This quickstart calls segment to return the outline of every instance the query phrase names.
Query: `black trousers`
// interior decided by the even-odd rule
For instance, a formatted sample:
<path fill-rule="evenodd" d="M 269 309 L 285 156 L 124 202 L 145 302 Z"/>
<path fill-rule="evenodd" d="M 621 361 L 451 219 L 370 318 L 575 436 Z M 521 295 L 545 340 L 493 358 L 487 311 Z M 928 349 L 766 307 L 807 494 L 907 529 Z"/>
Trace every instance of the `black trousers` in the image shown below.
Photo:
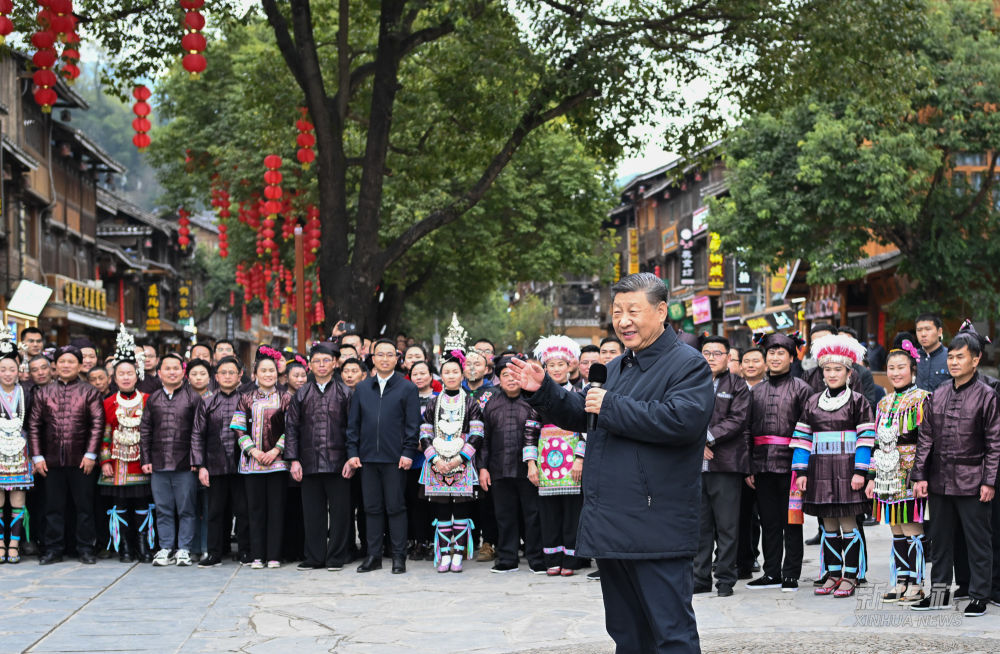
<path fill-rule="evenodd" d="M 367 537 L 366 518 L 364 508 L 364 502 L 361 478 L 361 474 L 357 473 L 350 479 L 351 485 L 351 512 L 350 531 L 349 541 L 353 550 L 356 540 L 360 543 L 359 553 L 364 556 L 367 552 Z"/>
<path fill-rule="evenodd" d="M 492 485 L 490 491 L 485 491 L 478 487 L 476 493 L 477 497 L 474 504 L 473 517 L 478 531 L 479 531 L 482 542 L 487 543 L 496 544 L 498 539 L 498 524 L 494 509 L 494 503 L 491 497 Z"/>
<path fill-rule="evenodd" d="M 582 493 L 567 495 L 557 495 L 539 496 L 538 501 L 541 526 L 541 535 L 545 566 L 549 568 L 558 567 L 573 570 L 581 568 L 583 564 L 575 555 L 577 533 L 583 502 Z"/>
<path fill-rule="evenodd" d="M 96 471 L 86 476 L 79 467 L 66 467 L 49 467 L 46 479 L 46 528 L 45 537 L 46 549 L 60 555 L 66 550 L 64 535 L 68 508 L 67 497 L 69 497 L 76 514 L 76 548 L 78 555 L 93 551 L 96 535 L 94 511 L 97 475 Z"/>
<path fill-rule="evenodd" d="M 301 484 L 292 480 L 289 476 L 285 504 L 285 510 L 284 529 L 282 545 L 282 558 L 287 561 L 303 561 L 305 549 L 305 530 Z"/>
<path fill-rule="evenodd" d="M 208 498 L 207 529 L 207 554 L 222 557 L 230 552 L 230 537 L 232 524 L 228 517 L 235 516 L 235 521 L 238 549 L 240 553 L 250 553 L 250 540 L 247 507 L 246 484 L 242 474 L 210 475 L 210 486 L 206 489 Z"/>
<path fill-rule="evenodd" d="M 400 470 L 397 463 L 364 463 L 361 472 L 362 488 L 366 521 L 368 556 L 380 556 L 382 552 L 385 527 L 387 521 L 391 540 L 391 552 L 393 556 L 404 557 L 407 537 L 407 519 L 404 492 L 406 471 Z"/>
<path fill-rule="evenodd" d="M 763 572 L 772 578 L 781 579 L 790 578 L 796 580 L 800 577 L 804 550 L 802 525 L 790 525 L 787 521 L 791 473 L 759 473 L 754 476 L 761 524 L 764 557 Z"/>
<path fill-rule="evenodd" d="M 427 502 L 431 516 L 435 520 L 439 522 L 450 522 L 454 520 L 467 520 L 473 517 L 474 507 L 474 503 L 470 501 L 464 502 L 456 502 L 452 501 L 444 502 L 434 501 L 436 502 Z"/>
<path fill-rule="evenodd" d="M 693 587 L 692 558 L 676 559 L 598 559 L 606 616 L 606 628 L 616 645 L 615 654 L 700 654 L 700 643 L 692 601 Z"/>
<path fill-rule="evenodd" d="M 737 569 L 736 565 L 738 541 L 740 485 L 744 485 L 742 473 L 708 472 L 702 474 L 701 515 L 699 549 L 694 561 L 694 577 L 697 585 L 711 586 L 712 577 L 712 563 L 716 542 L 718 546 L 718 554 L 716 569 L 717 586 L 733 588 L 737 580 Z"/>
<path fill-rule="evenodd" d="M 537 488 L 526 478 L 494 478 L 490 490 L 497 526 L 496 554 L 499 563 L 516 565 L 519 560 L 520 523 L 523 516 L 523 534 L 526 557 L 530 566 L 535 569 L 541 569 L 545 564 L 542 550 L 541 529 L 539 511 L 539 500 Z"/>
<path fill-rule="evenodd" d="M 406 476 L 405 498 L 408 526 L 408 536 L 410 540 L 414 540 L 420 543 L 429 543 L 432 539 L 431 517 L 429 512 L 427 499 L 420 497 L 419 491 L 423 486 L 419 480 L 422 471 L 419 468 L 408 470 Z"/>
<path fill-rule="evenodd" d="M 351 494 L 350 481 L 338 473 L 321 473 L 303 476 L 301 487 L 301 497 L 305 534 L 304 546 L 306 563 L 331 567 L 341 567 L 348 561 L 351 512 Z"/>
<path fill-rule="evenodd" d="M 287 490 L 287 474 L 281 470 L 277 472 L 249 474 L 244 474 L 248 514 L 251 559 L 268 561 L 281 559 L 285 501 Z"/>
<path fill-rule="evenodd" d="M 951 586 L 955 541 L 954 536 L 956 521 L 960 520 L 966 541 L 970 574 L 969 583 L 969 594 L 972 599 L 989 600 L 991 592 L 993 555 L 992 544 L 992 509 L 989 503 L 980 502 L 978 496 L 955 496 L 931 494 L 929 498 L 930 528 L 933 541 L 931 579 L 933 586 Z"/>
<path fill-rule="evenodd" d="M 759 546 L 761 531 L 757 505 L 756 491 L 748 486 L 744 480 L 741 488 L 740 511 L 737 563 L 738 570 L 742 572 L 750 572 L 754 562 L 759 555 Z"/>
<path fill-rule="evenodd" d="M 45 551 L 46 512 L 45 485 L 45 478 L 37 474 L 34 477 L 34 487 L 27 491 L 25 504 L 29 514 L 30 529 L 32 537 L 41 552 Z"/>
<path fill-rule="evenodd" d="M 992 532 L 994 535 L 992 546 L 993 561 L 992 568 L 991 600 L 995 602 L 1000 602 L 1000 500 L 995 498 L 991 503 L 991 518 Z"/>

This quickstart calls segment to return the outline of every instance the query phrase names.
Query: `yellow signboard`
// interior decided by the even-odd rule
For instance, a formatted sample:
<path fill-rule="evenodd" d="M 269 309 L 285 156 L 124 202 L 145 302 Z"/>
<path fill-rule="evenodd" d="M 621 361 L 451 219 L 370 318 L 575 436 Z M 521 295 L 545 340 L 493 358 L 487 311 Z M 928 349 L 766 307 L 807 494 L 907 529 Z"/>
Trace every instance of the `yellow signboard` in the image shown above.
<path fill-rule="evenodd" d="M 718 233 L 710 232 L 708 239 L 708 289 L 723 289 L 725 285 L 724 262 L 724 256 L 721 250 L 721 238 Z"/>
<path fill-rule="evenodd" d="M 149 286 L 147 293 L 146 331 L 159 331 L 161 327 L 160 314 L 160 298 L 157 285 L 154 283 Z"/>
<path fill-rule="evenodd" d="M 629 244 L 629 274 L 637 274 L 639 271 L 639 253 L 638 232 L 638 228 L 628 228 Z"/>
<path fill-rule="evenodd" d="M 102 289 L 95 288 L 91 286 L 74 282 L 66 282 L 62 287 L 62 302 L 77 307 L 98 313 L 104 313 L 106 306 L 106 292 Z"/>

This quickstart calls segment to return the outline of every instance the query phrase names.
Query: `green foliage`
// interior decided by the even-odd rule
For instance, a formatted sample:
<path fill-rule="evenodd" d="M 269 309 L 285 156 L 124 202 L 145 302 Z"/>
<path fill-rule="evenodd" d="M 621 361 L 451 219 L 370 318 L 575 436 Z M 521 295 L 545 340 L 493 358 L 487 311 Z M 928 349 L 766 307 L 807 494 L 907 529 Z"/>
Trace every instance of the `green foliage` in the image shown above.
<path fill-rule="evenodd" d="M 123 185 L 114 191 L 137 205 L 152 208 L 162 191 L 156 180 L 154 172 L 144 156 L 132 143 L 133 132 L 131 124 L 135 117 L 130 106 L 105 91 L 97 79 L 96 66 L 81 64 L 81 75 L 74 88 L 87 102 L 91 108 L 85 111 L 78 111 L 73 114 L 72 125 L 84 132 L 127 169 Z"/>
<path fill-rule="evenodd" d="M 469 334 L 470 341 L 482 338 L 488 339 L 496 345 L 498 355 L 509 346 L 519 352 L 528 352 L 542 335 L 551 333 L 553 317 L 552 309 L 544 304 L 537 296 L 530 295 L 511 305 L 501 292 L 493 292 L 469 309 L 458 312 L 459 321 Z M 452 315 L 448 310 L 430 310 L 425 306 L 415 306 L 406 312 L 405 331 L 419 340 L 429 340 L 434 331 L 434 318 L 438 319 L 438 327 L 443 337 Z"/>
<path fill-rule="evenodd" d="M 1000 188 L 996 187 L 991 169 L 975 179 L 951 175 L 958 154 L 1000 152 L 1000 23 L 989 2 L 961 1 L 929 4 L 919 29 L 908 36 L 909 43 L 893 66 L 902 75 L 892 83 L 899 93 L 873 97 L 846 89 L 837 101 L 819 98 L 799 101 L 781 110 L 757 115 L 746 121 L 725 144 L 732 194 L 713 203 L 709 227 L 723 235 L 723 247 L 755 264 L 774 265 L 784 259 L 800 258 L 810 263 L 809 281 L 822 283 L 864 275 L 860 260 L 869 241 L 898 247 L 903 257 L 898 270 L 916 284 L 892 309 L 901 316 L 928 309 L 957 313 L 963 311 L 956 298 L 975 306 L 995 304 L 999 279 L 992 267 L 972 264 L 996 260 L 1000 244 L 993 236 L 998 229 Z"/>
<path fill-rule="evenodd" d="M 122 93 L 141 77 L 158 80 L 158 112 L 171 122 L 153 133 L 152 161 L 161 169 L 166 203 L 194 208 L 208 199 L 211 176 L 217 172 L 238 201 L 261 187 L 262 158 L 271 151 L 292 159 L 297 106 L 308 105 L 317 128 L 317 166 L 300 177 L 293 162 L 285 165 L 286 184 L 320 205 L 325 230 L 319 268 L 328 314 L 348 314 L 368 330 L 393 318 L 376 300 L 383 291 L 393 295 L 392 306 L 424 287 L 454 292 L 459 301 L 473 301 L 500 285 L 532 277 L 552 278 L 567 271 L 607 269 L 607 244 L 599 232 L 608 196 L 606 164 L 640 140 L 638 128 L 665 114 L 673 118 L 663 139 L 668 149 L 694 153 L 724 134 L 735 112 L 771 107 L 812 90 L 824 102 L 848 78 L 859 91 L 885 93 L 908 60 L 890 56 L 900 50 L 896 34 L 907 34 L 920 0 L 661 0 L 517 0 L 346 0 L 266 0 L 244 12 L 243 0 L 220 0 L 206 5 L 209 27 L 208 71 L 195 83 L 178 69 L 181 12 L 176 4 L 137 0 L 110 3 L 82 0 L 75 5 L 85 24 L 84 37 L 95 39 L 111 56 L 106 75 Z M 231 251 L 239 259 L 254 255 L 249 235 L 234 229 Z"/>

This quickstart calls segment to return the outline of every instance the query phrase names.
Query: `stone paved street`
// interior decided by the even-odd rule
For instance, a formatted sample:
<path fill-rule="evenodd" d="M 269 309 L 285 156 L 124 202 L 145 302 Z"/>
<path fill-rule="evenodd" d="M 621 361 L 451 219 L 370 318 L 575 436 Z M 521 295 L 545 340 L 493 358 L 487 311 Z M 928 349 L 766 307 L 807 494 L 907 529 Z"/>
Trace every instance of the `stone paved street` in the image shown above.
<path fill-rule="evenodd" d="M 41 569 L 30 559 L 21 565 L 0 567 L 4 590 L 0 599 L 0 654 L 16 652 L 274 652 L 364 654 L 408 652 L 551 652 L 588 654 L 611 652 L 611 643 L 605 634 L 599 585 L 583 578 L 549 579 L 522 572 L 506 575 L 489 575 L 487 564 L 470 564 L 462 575 L 437 575 L 427 563 L 411 563 L 407 576 L 390 576 L 388 569 L 360 576 L 351 567 L 339 572 L 296 572 L 294 566 L 256 571 L 230 564 L 209 570 L 174 568 L 163 569 L 103 561 L 92 567 L 70 562 Z M 915 613 L 872 602 L 876 587 L 852 600 L 814 597 L 807 580 L 798 594 L 738 589 L 732 598 L 698 595 L 695 602 L 705 652 L 772 652 L 776 649 L 801 652 L 836 641 L 838 654 L 857 652 L 994 652 L 1000 649 L 1000 608 L 991 606 L 985 618 L 965 618 L 956 612 Z M 887 528 L 869 529 L 876 566 L 870 576 L 876 585 L 886 579 Z M 818 548 L 807 546 L 804 578 L 814 573 Z M 451 618 L 460 620 L 460 628 L 446 623 Z"/>

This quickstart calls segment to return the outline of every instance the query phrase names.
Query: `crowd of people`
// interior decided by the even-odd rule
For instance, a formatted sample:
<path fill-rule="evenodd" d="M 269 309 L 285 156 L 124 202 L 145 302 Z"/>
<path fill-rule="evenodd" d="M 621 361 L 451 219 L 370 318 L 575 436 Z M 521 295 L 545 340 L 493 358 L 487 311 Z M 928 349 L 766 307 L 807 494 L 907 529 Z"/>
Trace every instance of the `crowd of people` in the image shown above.
<path fill-rule="evenodd" d="M 755 340 L 754 346 L 740 350 L 721 337 L 688 338 L 700 349 L 713 373 L 716 400 L 703 457 L 701 541 L 695 563 L 695 593 L 712 592 L 713 573 L 718 596 L 731 596 L 738 579 L 750 579 L 745 588 L 798 591 L 805 543 L 820 546 L 820 568 L 813 583 L 815 594 L 849 598 L 863 582 L 871 560 L 863 527 L 883 523 L 892 531 L 892 549 L 887 558 L 891 586 L 881 599 L 906 605 L 915 610 L 947 609 L 955 599 L 969 599 L 962 612 L 969 617 L 984 615 L 990 602 L 1000 606 L 1000 537 L 1000 501 L 993 501 L 1000 464 L 1000 414 L 996 405 L 1000 381 L 977 371 L 988 341 L 967 320 L 946 348 L 940 318 L 924 314 L 915 319 L 915 333 L 898 333 L 889 352 L 875 350 L 891 391 L 875 385 L 865 347 L 851 328 L 814 323 L 805 356 L 799 357 L 806 343 L 796 334 L 772 333 Z M 805 515 L 816 517 L 820 531 L 814 539 L 803 541 Z M 763 553 L 762 574 L 755 579 L 759 542 Z M 930 589 L 925 585 L 926 563 L 930 562 Z"/>
<path fill-rule="evenodd" d="M 392 573 L 405 573 L 407 561 L 427 561 L 440 573 L 461 573 L 466 560 L 491 561 L 496 574 L 516 571 L 523 556 L 531 573 L 566 578 L 592 565 L 576 553 L 587 433 L 563 428 L 521 389 L 520 362 L 533 360 L 563 390 L 586 393 L 592 365 L 632 365 L 621 341 L 613 335 L 585 347 L 565 335 L 545 336 L 529 354 L 500 351 L 487 339 L 472 341 L 454 319 L 437 358 L 404 337 L 372 340 L 340 329 L 302 355 L 261 345 L 247 370 L 229 341 L 193 345 L 183 353 L 136 345 L 124 325 L 103 367 L 95 347 L 84 339 L 47 351 L 39 329 L 25 328 L 18 340 L 5 326 L 0 332 L 0 563 L 17 563 L 30 554 L 45 566 L 75 555 L 83 564 L 110 557 L 159 565 L 212 567 L 232 559 L 258 570 L 297 561 L 299 570 L 338 570 L 359 559 L 358 572 L 375 571 L 389 558 Z M 721 336 L 680 334 L 680 339 L 700 352 L 712 374 L 716 402 L 705 438 L 701 480 L 700 542 L 694 566 L 694 592 L 731 596 L 742 578 L 748 590 L 798 591 L 802 568 L 806 514 L 817 520 L 821 564 L 813 583 L 815 594 L 850 598 L 873 562 L 863 528 L 879 522 L 892 531 L 892 550 L 885 559 L 893 585 L 882 598 L 920 611 L 948 607 L 954 599 L 969 598 L 964 615 L 984 615 L 988 602 L 1000 602 L 1000 501 L 992 501 L 1000 464 L 999 382 L 977 371 L 986 342 L 968 322 L 945 348 L 941 320 L 925 314 L 886 351 L 863 346 L 851 329 L 815 323 L 807 349 L 797 334 L 771 333 L 742 350 Z M 868 365 L 884 366 L 891 391 L 876 385 Z"/>
<path fill-rule="evenodd" d="M 527 402 L 514 375 L 506 369 L 511 359 L 537 358 L 566 389 L 581 389 L 592 363 L 610 361 L 624 352 L 617 337 L 583 348 L 564 335 L 542 339 L 530 357 L 508 351 L 499 356 L 488 339 L 468 343 L 467 333 L 454 320 L 437 367 L 422 347 L 405 338 L 373 340 L 337 330 L 331 340 L 314 343 L 306 356 L 261 345 L 246 371 L 229 341 L 193 345 L 185 352 L 159 352 L 150 344 L 138 345 L 122 325 L 115 350 L 100 367 L 97 349 L 84 338 L 58 348 L 45 348 L 41 331 L 27 327 L 19 336 L 0 329 L 0 480 L 3 536 L 0 563 L 17 563 L 30 554 L 45 566 L 75 555 L 83 564 L 114 557 L 126 563 L 210 567 L 232 559 L 256 569 L 297 561 L 299 570 L 338 570 L 360 558 L 359 573 L 380 569 L 385 556 L 392 559 L 392 573 L 405 573 L 407 561 L 430 561 L 439 572 L 461 572 L 465 560 L 494 561 L 493 572 L 516 572 L 523 552 L 532 573 L 568 577 L 591 564 L 574 555 L 584 443 L 580 435 L 549 424 Z"/>

